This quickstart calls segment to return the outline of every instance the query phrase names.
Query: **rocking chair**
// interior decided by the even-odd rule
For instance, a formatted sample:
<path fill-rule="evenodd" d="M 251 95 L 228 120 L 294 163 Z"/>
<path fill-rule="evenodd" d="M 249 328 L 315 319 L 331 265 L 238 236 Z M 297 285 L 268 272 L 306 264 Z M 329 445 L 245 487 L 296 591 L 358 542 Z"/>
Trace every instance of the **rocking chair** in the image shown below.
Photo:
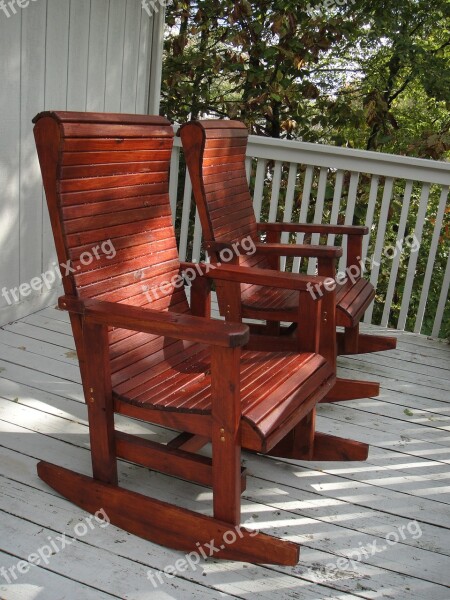
<path fill-rule="evenodd" d="M 168 174 L 174 131 L 163 117 L 63 112 L 45 112 L 34 117 L 34 131 L 59 262 L 70 265 L 63 277 L 65 295 L 58 300 L 60 308 L 69 311 L 78 356 L 88 413 L 93 478 L 43 461 L 38 464 L 38 475 L 56 491 L 90 513 L 102 507 L 113 524 L 153 542 L 190 553 L 214 540 L 215 557 L 261 563 L 292 565 L 298 563 L 299 545 L 240 528 L 231 545 L 229 532 L 240 524 L 240 495 L 246 484 L 240 461 L 241 447 L 268 454 L 314 459 L 366 459 L 368 445 L 315 432 L 315 407 L 335 383 L 334 315 L 325 320 L 321 299 L 314 300 L 305 288 L 312 278 L 230 265 L 212 270 L 206 266 L 179 263 L 168 197 Z M 213 278 L 223 284 L 239 282 L 291 291 L 297 295 L 298 309 L 308 321 L 295 352 L 259 352 L 244 347 L 249 338 L 248 326 L 199 316 L 208 312 L 209 287 Z M 208 516 L 125 489 L 118 484 L 117 458 L 213 488 L 213 516 Z M 115 430 L 115 413 L 173 429 L 177 437 L 166 445 Z M 182 271 L 195 266 L 199 277 L 193 282 L 192 310 L 188 307 Z M 212 442 L 212 460 L 193 451 L 199 439 Z M 103 252 L 105 240 L 116 252 Z M 328 346 L 319 331 L 328 332 Z"/>
<path fill-rule="evenodd" d="M 327 286 L 336 286 L 336 304 L 334 309 L 329 296 L 323 299 L 328 315 L 336 309 L 336 325 L 344 328 L 344 332 L 336 331 L 338 354 L 353 354 L 392 349 L 396 347 L 396 338 L 359 333 L 359 322 L 375 295 L 374 287 L 361 276 L 362 240 L 368 229 L 360 226 L 287 223 L 257 223 L 246 178 L 245 163 L 248 132 L 244 124 L 238 121 L 216 120 L 186 122 L 179 130 L 204 236 L 204 246 L 215 265 L 221 261 L 221 253 L 234 254 L 233 263 L 252 268 L 280 270 L 280 256 L 295 257 L 316 257 L 318 261 L 318 274 L 328 279 Z M 266 321 L 266 325 L 250 324 L 250 332 L 258 335 L 260 349 L 276 347 L 289 350 L 296 345 L 295 336 L 291 335 L 299 322 L 301 327 L 305 327 L 305 317 L 297 311 L 296 296 L 292 290 L 280 289 L 267 290 L 257 285 L 216 285 L 220 313 L 233 321 L 241 322 L 243 318 Z M 343 284 L 336 281 L 336 259 L 342 255 L 342 248 L 320 245 L 281 244 L 280 237 L 282 232 L 299 233 L 340 234 L 347 236 L 347 268 L 352 275 Z M 379 384 L 374 382 L 339 379 L 324 401 L 329 402 L 375 396 L 379 394 Z M 240 251 L 240 241 L 251 237 L 257 250 L 251 257 Z M 313 295 L 323 295 L 323 286 L 316 281 L 309 288 Z M 291 327 L 281 327 L 280 322 L 292 323 Z M 265 243 L 260 242 L 259 235 L 265 233 Z"/>

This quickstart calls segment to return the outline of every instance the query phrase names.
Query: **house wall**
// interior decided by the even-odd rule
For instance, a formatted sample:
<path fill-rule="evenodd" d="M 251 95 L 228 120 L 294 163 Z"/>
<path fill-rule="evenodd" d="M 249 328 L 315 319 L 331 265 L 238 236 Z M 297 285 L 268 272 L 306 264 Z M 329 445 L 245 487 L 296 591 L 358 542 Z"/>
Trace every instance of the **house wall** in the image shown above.
<path fill-rule="evenodd" d="M 138 113 L 157 112 L 159 107 L 162 30 L 164 19 L 163 8 L 154 2 L 151 16 L 142 8 L 140 0 L 29 0 L 21 0 L 19 8 L 16 0 L 12 8 L 0 9 L 0 325 L 28 314 L 53 302 L 60 290 L 55 288 L 20 296 L 18 303 L 9 291 L 49 270 L 55 270 L 56 256 L 34 143 L 31 119 L 42 110 L 63 110 Z"/>

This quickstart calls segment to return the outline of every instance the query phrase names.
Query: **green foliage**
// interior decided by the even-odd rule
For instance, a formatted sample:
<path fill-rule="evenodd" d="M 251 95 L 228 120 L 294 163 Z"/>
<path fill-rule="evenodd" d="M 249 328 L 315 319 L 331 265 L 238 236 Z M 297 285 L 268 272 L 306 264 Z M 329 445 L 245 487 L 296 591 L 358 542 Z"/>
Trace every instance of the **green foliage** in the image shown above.
<path fill-rule="evenodd" d="M 248 125 L 252 133 L 279 138 L 296 139 L 440 160 L 450 157 L 450 4 L 445 0 L 351 0 L 340 2 L 278 0 L 175 0 L 168 5 L 163 74 L 162 112 L 170 118 L 180 122 L 205 115 L 241 119 Z M 437 255 L 423 332 L 430 333 L 448 253 L 450 215 L 447 211 Z M 438 191 L 432 189 L 416 272 L 418 288 L 413 290 L 410 313 L 415 315 L 420 301 L 420 283 L 425 272 L 439 197 Z M 405 182 L 396 182 L 385 242 L 396 245 L 396 230 Z M 380 270 L 380 280 L 373 322 L 380 320 L 392 263 L 383 260 Z M 401 259 L 390 324 L 396 325 L 409 258 L 406 252 Z M 360 183 L 355 214 L 358 221 L 364 222 L 370 182 L 363 177 Z M 407 232 L 414 232 L 420 190 L 413 190 Z M 324 220 L 329 216 L 333 190 L 330 185 L 327 189 Z M 447 307 L 446 322 L 441 335 L 450 335 L 450 315 Z M 263 204 L 263 216 L 268 214 L 269 192 L 267 188 Z M 300 196 L 296 199 L 293 218 L 299 217 Z M 279 212 L 281 217 L 285 192 L 282 188 Z M 375 223 L 381 206 L 378 200 L 375 216 Z M 311 200 L 318 189 L 314 181 Z M 410 318 L 408 328 L 415 326 Z"/>

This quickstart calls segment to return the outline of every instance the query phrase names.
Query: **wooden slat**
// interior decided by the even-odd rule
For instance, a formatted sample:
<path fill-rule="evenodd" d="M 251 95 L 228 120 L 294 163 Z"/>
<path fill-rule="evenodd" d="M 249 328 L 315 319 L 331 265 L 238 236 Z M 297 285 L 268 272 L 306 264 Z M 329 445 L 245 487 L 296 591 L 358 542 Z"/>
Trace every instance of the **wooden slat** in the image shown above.
<path fill-rule="evenodd" d="M 186 175 L 184 189 L 181 222 L 181 230 L 178 249 L 179 253 L 180 261 L 186 260 L 187 252 L 188 235 L 189 227 L 189 222 L 192 197 L 192 184 L 188 173 L 186 170 Z"/>
<path fill-rule="evenodd" d="M 378 223 L 375 247 L 373 257 L 373 263 L 371 266 L 371 270 L 370 281 L 376 290 L 377 286 L 381 260 L 381 256 L 383 248 L 389 208 L 391 200 L 394 180 L 393 178 L 386 178 L 380 210 L 380 215 Z M 367 310 L 363 322 L 370 323 L 372 319 L 373 309 L 373 303 Z"/>
<path fill-rule="evenodd" d="M 398 320 L 397 327 L 401 330 L 405 328 L 414 281 L 415 273 L 419 252 L 411 252 L 408 263 L 405 283 L 402 296 L 400 312 Z M 430 191 L 430 184 L 423 184 L 421 194 L 414 231 L 414 235 L 418 245 L 420 246 L 422 238 L 423 226 L 425 222 L 425 218 Z"/>
<path fill-rule="evenodd" d="M 89 36 L 89 56 L 87 66 L 87 79 L 86 110 L 93 112 L 103 112 L 105 109 L 105 86 L 107 57 L 108 35 L 108 19 L 105 19 L 105 7 L 100 3 L 91 3 L 90 9 Z M 79 39 L 76 43 L 80 43 Z M 131 112 L 135 112 L 135 108 Z"/>
<path fill-rule="evenodd" d="M 147 184 L 133 185 L 131 180 L 131 185 L 124 184 L 124 187 L 120 187 L 78 192 L 64 193 L 60 195 L 62 206 L 67 206 L 84 204 L 90 202 L 99 202 L 117 199 L 125 199 L 131 197 L 138 197 L 144 194 L 149 196 L 155 194 L 160 194 L 166 192 L 167 187 L 166 182 L 153 183 Z"/>
<path fill-rule="evenodd" d="M 439 337 L 440 330 L 442 323 L 444 312 L 447 302 L 448 292 L 450 284 L 450 245 L 448 248 L 448 256 L 446 268 L 442 285 L 441 291 L 437 308 L 435 318 L 433 325 L 432 335 L 435 337 Z"/>
<path fill-rule="evenodd" d="M 258 159 L 257 164 L 255 179 L 255 183 L 253 195 L 253 206 L 256 220 L 259 221 L 260 219 L 262 204 L 263 194 L 266 175 L 266 171 L 267 161 L 263 159 Z"/>
<path fill-rule="evenodd" d="M 141 150 L 140 149 L 133 151 L 126 151 L 118 150 L 114 152 L 109 151 L 73 152 L 65 152 L 62 161 L 62 165 L 66 166 L 81 165 L 102 165 L 112 163 L 127 163 L 146 162 L 152 160 L 161 160 L 166 161 L 171 158 L 171 153 L 170 149 Z"/>
<path fill-rule="evenodd" d="M 172 213 L 172 221 L 175 225 L 177 207 L 178 189 L 179 172 L 180 164 L 180 147 L 174 147 L 172 153 L 170 164 L 169 196 L 170 200 L 170 204 Z"/>
<path fill-rule="evenodd" d="M 325 196 L 328 172 L 327 168 L 320 169 L 317 194 L 315 205 L 315 210 L 313 219 L 313 223 L 323 223 L 323 216 Z M 317 259 L 311 257 L 308 262 L 308 268 L 307 272 L 312 275 L 316 273 L 317 265 Z M 316 245 L 320 244 L 320 234 L 313 233 L 311 237 L 311 244 Z"/>
<path fill-rule="evenodd" d="M 122 198 L 115 200 L 110 200 L 107 202 L 94 202 L 62 207 L 62 213 L 65 219 L 70 220 L 79 219 L 83 217 L 95 216 L 114 213 L 128 210 L 148 207 L 150 203 L 148 196 L 135 196 L 127 198 Z M 165 195 L 161 194 L 159 197 L 154 199 L 156 207 L 160 203 L 165 202 Z"/>
<path fill-rule="evenodd" d="M 379 181 L 379 177 L 374 174 L 371 178 L 370 186 L 369 197 L 366 215 L 365 224 L 369 230 L 369 234 L 363 238 L 363 254 L 362 258 L 365 260 L 368 255 L 369 244 L 371 240 L 373 220 L 374 219 L 375 207 L 377 202 Z"/>
<path fill-rule="evenodd" d="M 60 193 L 65 194 L 71 192 L 97 190 L 99 189 L 116 188 L 129 185 L 135 185 L 164 182 L 164 171 L 159 172 L 143 173 L 101 177 L 92 177 L 84 179 L 68 179 L 60 181 Z"/>
<path fill-rule="evenodd" d="M 396 246 L 397 254 L 393 257 L 391 271 L 390 271 L 388 287 L 386 294 L 384 307 L 381 322 L 381 326 L 387 326 L 391 309 L 394 292 L 396 288 L 398 271 L 400 263 L 401 253 L 404 248 L 404 239 L 409 211 L 413 185 L 413 181 L 405 181 L 405 189 L 402 202 L 402 207 L 398 227 L 396 239 Z"/>
<path fill-rule="evenodd" d="M 313 178 L 314 174 L 314 168 L 311 166 L 307 166 L 306 168 L 303 186 L 302 195 L 302 199 L 300 208 L 299 221 L 301 223 L 307 223 L 307 218 L 311 191 Z M 299 272 L 301 263 L 301 258 L 295 258 L 293 262 L 292 268 L 292 272 L 297 273 Z M 305 235 L 301 233 L 296 235 L 296 243 L 299 244 L 303 243 L 304 236 Z"/>
<path fill-rule="evenodd" d="M 294 199 L 297 177 L 297 165 L 294 163 L 290 163 L 289 167 L 289 171 L 284 210 L 283 218 L 283 222 L 291 222 L 293 209 Z M 281 235 L 280 242 L 286 244 L 289 240 L 289 233 L 283 232 Z M 286 258 L 282 257 L 280 264 L 280 269 L 285 272 L 286 262 Z"/>
<path fill-rule="evenodd" d="M 283 163 L 280 161 L 275 161 L 275 162 L 272 180 L 272 185 L 270 203 L 268 221 L 273 222 L 277 220 L 277 216 L 279 200 L 281 183 L 282 169 Z"/>
<path fill-rule="evenodd" d="M 436 216 L 432 238 L 429 251 L 427 265 L 423 283 L 421 295 L 414 328 L 414 332 L 419 333 L 421 332 L 430 286 L 438 245 L 440 237 L 444 214 L 445 213 L 447 197 L 449 192 L 449 188 L 444 186 L 441 191 L 440 199 Z"/>
<path fill-rule="evenodd" d="M 335 182 L 332 205 L 330 219 L 330 224 L 333 225 L 337 224 L 338 220 L 342 193 L 344 178 L 344 172 L 341 170 L 337 170 L 335 177 Z M 335 241 L 335 234 L 329 234 L 327 240 L 327 245 L 334 245 Z"/>
<path fill-rule="evenodd" d="M 347 202 L 344 220 L 344 225 L 352 225 L 355 209 L 359 178 L 360 174 L 357 172 L 351 172 Z M 343 236 L 342 242 L 343 254 L 339 261 L 338 271 L 343 271 L 346 265 L 347 247 L 347 236 Z"/>
<path fill-rule="evenodd" d="M 74 138 L 68 139 L 65 144 L 65 148 L 69 153 L 74 152 L 94 152 L 99 151 L 112 152 L 117 151 L 121 152 L 126 151 L 141 151 L 167 148 L 167 137 L 155 137 L 144 139 L 134 138 L 126 139 L 122 136 L 108 137 L 98 137 L 85 136 L 80 139 Z"/>

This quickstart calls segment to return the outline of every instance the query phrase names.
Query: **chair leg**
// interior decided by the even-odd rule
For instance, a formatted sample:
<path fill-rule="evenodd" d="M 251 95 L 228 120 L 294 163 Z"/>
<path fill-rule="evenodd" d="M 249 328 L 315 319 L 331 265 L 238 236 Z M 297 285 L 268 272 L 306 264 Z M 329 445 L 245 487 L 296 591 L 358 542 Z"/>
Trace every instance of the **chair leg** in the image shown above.
<path fill-rule="evenodd" d="M 328 461 L 362 461 L 367 459 L 369 448 L 368 444 L 353 440 L 338 437 L 318 432 L 315 432 L 315 408 L 288 434 L 270 451 L 266 455 L 299 460 Z"/>
<path fill-rule="evenodd" d="M 346 350 L 345 345 L 345 332 L 337 332 L 338 352 L 340 355 L 347 354 L 360 354 L 383 351 L 395 349 L 397 345 L 397 338 L 390 336 L 367 334 L 359 333 L 358 340 L 357 351 L 353 352 Z"/>
<path fill-rule="evenodd" d="M 359 323 L 352 327 L 346 327 L 344 332 L 343 339 L 343 350 L 342 354 L 354 354 L 358 353 L 359 329 Z"/>
<path fill-rule="evenodd" d="M 240 521 L 240 503 L 241 487 L 240 483 L 241 463 L 241 455 L 239 421 L 240 401 L 239 369 L 240 351 L 232 348 L 213 348 L 211 355 L 211 372 L 212 416 L 212 453 L 213 475 L 213 496 L 214 518 L 237 526 Z"/>
<path fill-rule="evenodd" d="M 111 379 L 109 374 L 108 337 L 107 328 L 101 325 L 85 323 L 83 329 L 84 346 L 90 349 L 84 354 L 91 357 L 86 366 L 86 372 L 88 384 L 88 394 L 86 398 L 88 409 L 88 416 L 92 466 L 94 479 L 107 483 L 117 485 L 118 481 L 117 470 L 117 460 L 115 446 L 114 415 L 111 384 Z"/>

